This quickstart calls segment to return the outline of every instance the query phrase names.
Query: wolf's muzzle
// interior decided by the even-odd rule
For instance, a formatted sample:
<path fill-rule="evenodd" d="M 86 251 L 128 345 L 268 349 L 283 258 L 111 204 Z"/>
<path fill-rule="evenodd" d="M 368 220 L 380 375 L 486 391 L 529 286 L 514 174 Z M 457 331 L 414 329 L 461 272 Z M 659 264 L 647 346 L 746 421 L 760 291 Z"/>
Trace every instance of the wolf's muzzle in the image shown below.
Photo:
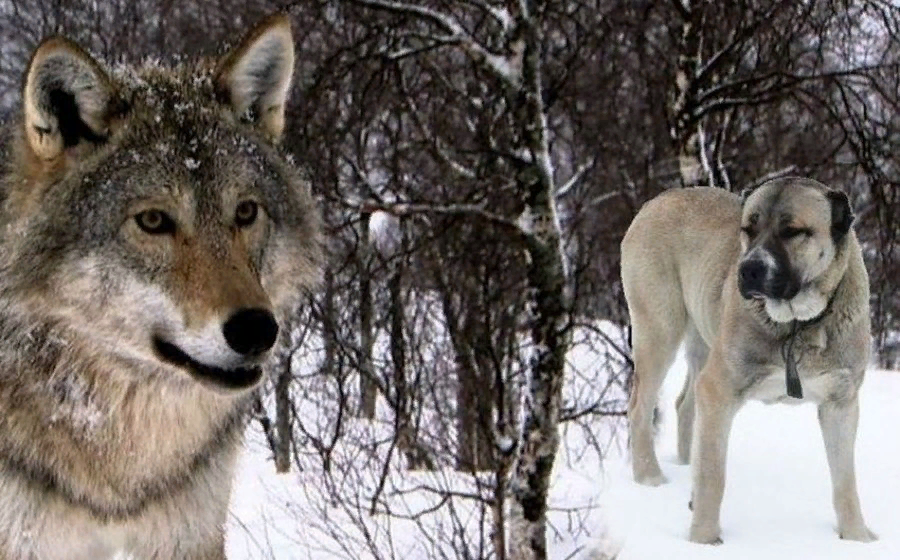
<path fill-rule="evenodd" d="M 245 389 L 256 385 L 262 377 L 262 368 L 257 365 L 227 369 L 217 367 L 201 363 L 195 360 L 173 343 L 168 342 L 155 335 L 153 339 L 154 348 L 158 357 L 163 361 L 184 369 L 192 375 L 195 379 L 218 388 L 233 390 Z"/>

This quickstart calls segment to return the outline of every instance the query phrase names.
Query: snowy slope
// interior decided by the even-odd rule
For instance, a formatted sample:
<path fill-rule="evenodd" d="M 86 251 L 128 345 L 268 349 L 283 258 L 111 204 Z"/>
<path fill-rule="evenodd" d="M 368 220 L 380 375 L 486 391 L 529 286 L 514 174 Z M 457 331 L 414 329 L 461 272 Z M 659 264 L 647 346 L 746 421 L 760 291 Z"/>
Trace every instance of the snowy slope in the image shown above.
<path fill-rule="evenodd" d="M 551 498 L 551 557 L 555 559 L 603 558 L 591 555 L 592 550 L 619 550 L 621 560 L 679 559 L 850 560 L 900 559 L 900 372 L 871 371 L 863 386 L 857 457 L 858 477 L 863 510 L 870 527 L 882 538 L 872 545 L 844 542 L 837 538 L 823 444 L 812 404 L 796 406 L 749 404 L 737 415 L 731 440 L 722 521 L 724 545 L 717 547 L 695 545 L 685 540 L 689 521 L 690 468 L 675 464 L 674 399 L 684 374 L 684 364 L 679 358 L 663 390 L 664 421 L 658 444 L 663 470 L 672 482 L 660 488 L 645 488 L 632 483 L 621 438 L 603 442 L 611 454 L 601 466 L 596 454 L 584 453 L 585 430 L 569 424 L 563 432 L 565 445 L 557 462 Z M 263 448 L 252 436 L 235 492 L 228 546 L 230 559 L 303 559 L 370 558 L 370 554 L 340 548 L 332 537 L 317 529 L 316 515 L 342 515 L 338 510 L 321 511 L 302 505 L 316 483 L 314 472 L 276 476 Z M 396 557 L 417 560 L 416 532 L 395 521 L 391 526 Z"/>

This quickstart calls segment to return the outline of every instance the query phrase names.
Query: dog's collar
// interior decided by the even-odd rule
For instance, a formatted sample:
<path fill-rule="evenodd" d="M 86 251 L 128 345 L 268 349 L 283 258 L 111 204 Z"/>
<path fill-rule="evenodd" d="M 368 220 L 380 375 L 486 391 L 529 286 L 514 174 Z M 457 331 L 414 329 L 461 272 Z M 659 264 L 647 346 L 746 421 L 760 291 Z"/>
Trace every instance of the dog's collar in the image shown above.
<path fill-rule="evenodd" d="M 786 380 L 786 389 L 788 396 L 798 399 L 803 399 L 802 387 L 797 366 L 799 361 L 794 354 L 794 347 L 797 337 L 800 333 L 821 323 L 831 310 L 840 286 L 840 282 L 831 295 L 822 311 L 813 318 L 801 321 L 795 320 L 791 321 L 790 332 L 782 343 L 781 352 L 785 364 Z"/>

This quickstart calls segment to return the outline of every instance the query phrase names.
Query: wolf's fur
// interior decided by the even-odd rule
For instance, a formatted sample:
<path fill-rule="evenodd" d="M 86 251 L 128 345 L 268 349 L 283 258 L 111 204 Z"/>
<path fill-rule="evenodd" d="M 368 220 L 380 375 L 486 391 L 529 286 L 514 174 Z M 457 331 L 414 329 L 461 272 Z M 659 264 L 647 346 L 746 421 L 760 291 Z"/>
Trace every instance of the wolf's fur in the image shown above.
<path fill-rule="evenodd" d="M 219 61 L 199 61 L 168 69 L 158 66 L 107 68 L 65 38 L 50 38 L 36 49 L 25 76 L 22 117 L 16 123 L 0 213 L 0 487 L 0 560 L 103 559 L 122 554 L 142 559 L 224 559 L 224 528 L 233 472 L 253 387 L 274 336 L 274 329 L 317 279 L 321 252 L 318 215 L 308 188 L 275 145 L 284 127 L 284 108 L 293 66 L 293 47 L 288 19 L 276 15 L 253 30 L 239 47 Z M 236 346 L 224 326 L 248 308 L 255 311 L 256 323 L 243 314 L 236 336 L 251 346 Z M 161 216 L 171 219 L 172 228 L 150 229 Z M 272 335 L 263 341 L 260 324 Z"/>
<path fill-rule="evenodd" d="M 622 279 L 633 328 L 635 379 L 628 410 L 634 475 L 638 482 L 655 486 L 665 481 L 654 450 L 650 420 L 663 379 L 682 340 L 687 345 L 688 377 L 677 400 L 679 460 L 693 462 L 693 520 L 689 538 L 702 543 L 720 543 L 719 515 L 725 480 L 725 456 L 732 419 L 748 398 L 768 402 L 801 402 L 787 397 L 782 350 L 796 325 L 802 325 L 793 344 L 805 400 L 817 403 L 831 476 L 840 537 L 864 542 L 876 538 L 863 521 L 856 486 L 854 455 L 859 391 L 869 354 L 868 280 L 857 238 L 851 228 L 852 216 L 847 196 L 808 179 L 788 178 L 766 183 L 743 200 L 720 189 L 700 188 L 667 192 L 645 205 L 632 222 L 622 244 Z"/>

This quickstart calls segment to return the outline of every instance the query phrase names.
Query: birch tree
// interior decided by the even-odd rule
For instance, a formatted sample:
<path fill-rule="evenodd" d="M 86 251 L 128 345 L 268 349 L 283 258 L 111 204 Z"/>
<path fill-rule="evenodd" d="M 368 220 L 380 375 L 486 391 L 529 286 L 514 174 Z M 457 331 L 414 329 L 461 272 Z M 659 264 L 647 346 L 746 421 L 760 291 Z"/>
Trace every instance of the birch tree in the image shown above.
<path fill-rule="evenodd" d="M 663 11 L 659 17 L 673 19 L 674 41 L 673 81 L 667 105 L 670 138 L 676 152 L 680 181 L 683 186 L 707 184 L 731 189 L 731 180 L 723 156 L 736 126 L 747 122 L 748 113 L 763 105 L 775 109 L 787 99 L 814 83 L 837 82 L 867 75 L 893 61 L 848 56 L 846 37 L 837 31 L 848 21 L 858 20 L 869 8 L 888 13 L 893 9 L 879 1 L 838 3 L 820 1 L 796 2 L 782 0 L 719 2 L 712 0 L 671 0 L 672 12 Z"/>
<path fill-rule="evenodd" d="M 517 440 L 518 456 L 510 489 L 514 498 L 514 512 L 509 543 L 510 557 L 520 560 L 547 558 L 546 515 L 550 476 L 559 443 L 558 426 L 565 357 L 568 346 L 569 300 L 567 266 L 556 199 L 557 186 L 550 148 L 550 132 L 545 104 L 542 68 L 545 43 L 543 19 L 548 9 L 547 3 L 525 0 L 502 6 L 478 1 L 453 3 L 453 8 L 469 13 L 475 12 L 492 19 L 494 32 L 489 41 L 477 38 L 450 9 L 442 10 L 428 5 L 376 0 L 357 0 L 357 4 L 411 18 L 417 22 L 404 51 L 385 53 L 396 58 L 419 49 L 448 48 L 464 53 L 474 65 L 492 75 L 502 87 L 512 113 L 519 153 L 514 156 L 519 167 L 514 192 L 522 209 L 517 221 L 493 213 L 491 209 L 452 205 L 442 208 L 395 204 L 381 209 L 400 214 L 417 211 L 465 214 L 505 226 L 514 242 L 519 244 L 524 254 L 528 292 L 528 321 L 533 351 L 522 403 L 522 422 Z"/>

